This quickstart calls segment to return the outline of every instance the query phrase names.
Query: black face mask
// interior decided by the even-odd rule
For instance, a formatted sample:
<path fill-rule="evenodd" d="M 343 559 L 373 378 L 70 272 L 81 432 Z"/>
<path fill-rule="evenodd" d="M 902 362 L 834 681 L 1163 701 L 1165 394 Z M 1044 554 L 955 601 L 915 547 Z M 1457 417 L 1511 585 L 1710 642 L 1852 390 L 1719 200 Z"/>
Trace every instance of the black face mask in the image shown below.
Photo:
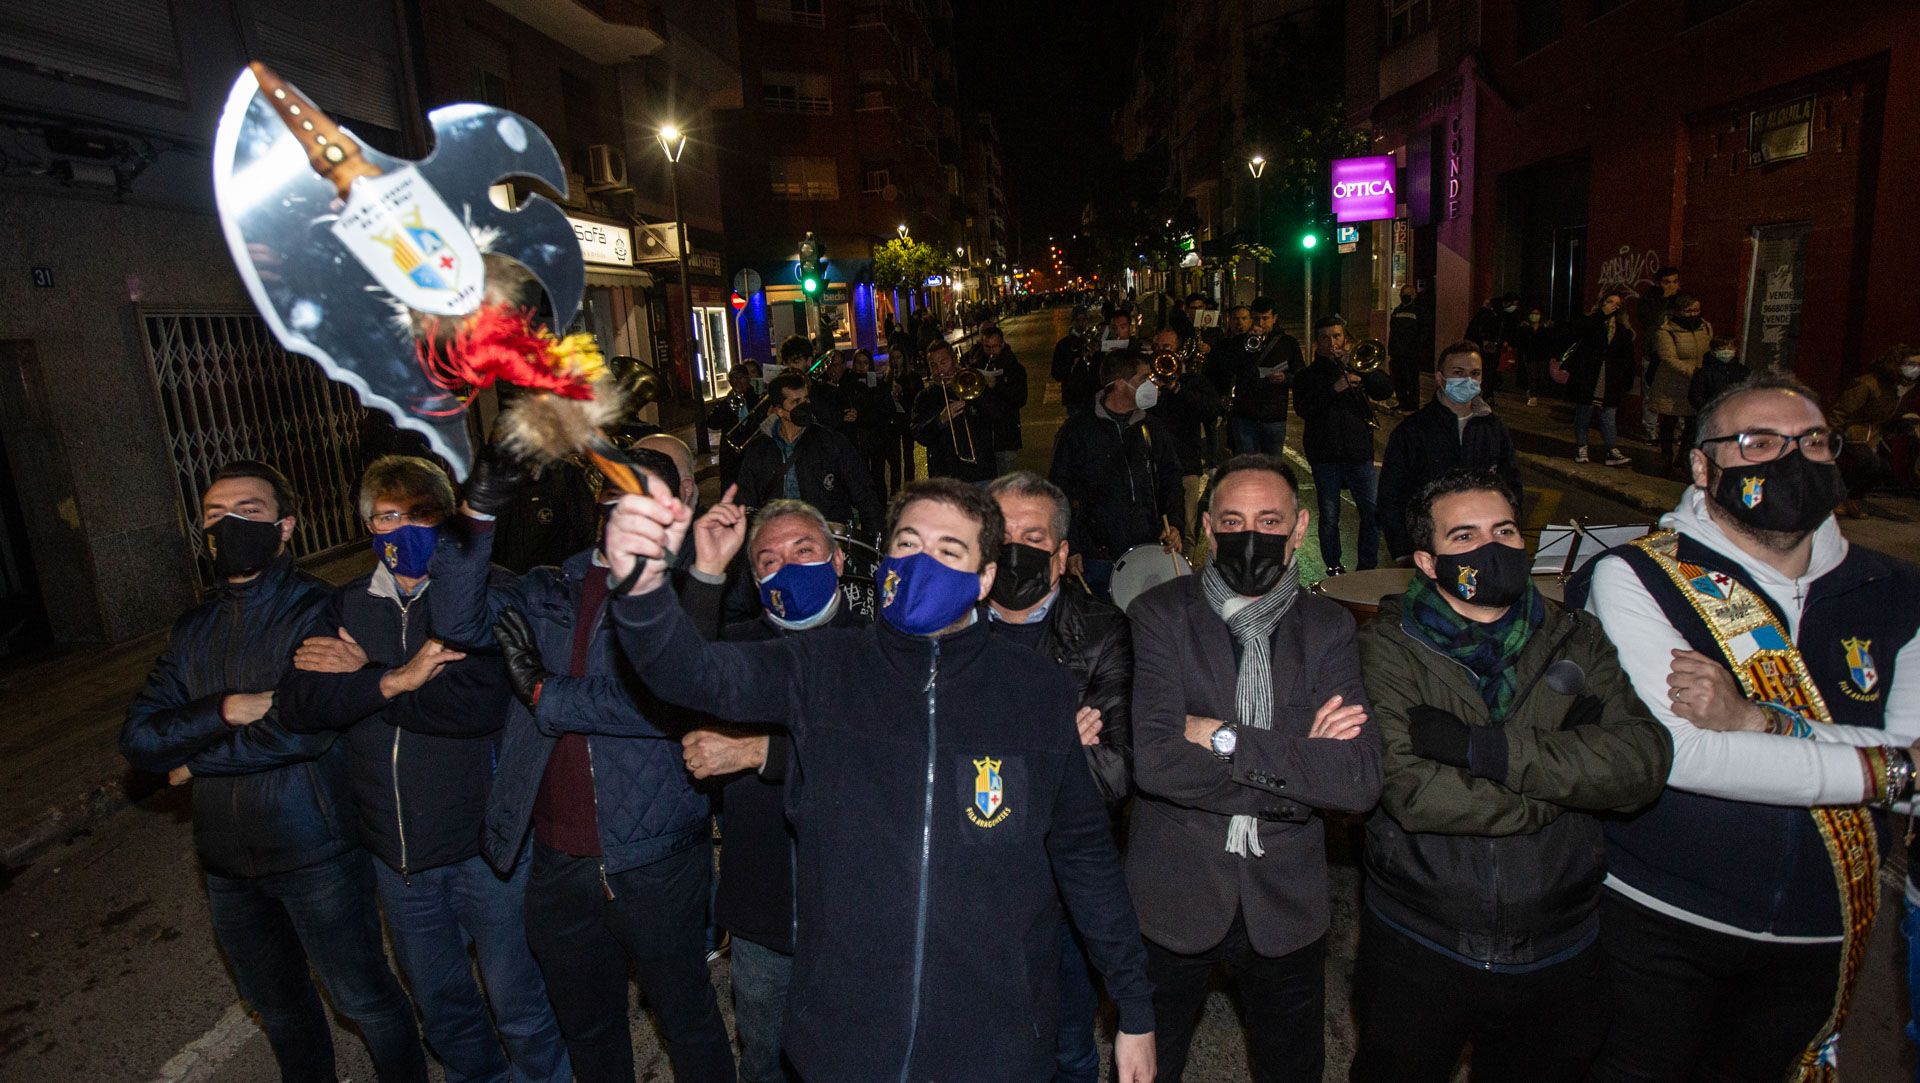
<path fill-rule="evenodd" d="M 1525 549 L 1493 541 L 1465 553 L 1434 556 L 1436 587 L 1458 600 L 1486 608 L 1506 608 L 1521 598 L 1530 580 L 1531 564 Z"/>
<path fill-rule="evenodd" d="M 1237 531 L 1233 532 L 1215 532 L 1213 539 L 1214 556 L 1212 566 L 1218 570 L 1224 582 L 1237 594 L 1250 597 L 1264 596 L 1276 586 L 1289 566 L 1285 548 L 1290 535 L 1265 533 L 1257 531 Z"/>
<path fill-rule="evenodd" d="M 280 523 L 251 520 L 230 513 L 203 530 L 208 553 L 213 558 L 215 573 L 223 579 L 257 573 L 273 559 L 281 545 Z"/>
<path fill-rule="evenodd" d="M 1844 486 L 1836 464 L 1811 462 L 1796 450 L 1770 462 L 1723 467 L 1713 463 L 1712 499 L 1742 524 L 1761 530 L 1803 534 L 1820 525 L 1844 496 Z"/>
<path fill-rule="evenodd" d="M 1697 331 L 1702 325 L 1704 317 L 1698 316 L 1672 315 L 1670 318 L 1675 325 L 1687 331 Z"/>
<path fill-rule="evenodd" d="M 789 410 L 789 420 L 795 427 L 804 428 L 812 426 L 816 420 L 816 416 L 813 405 L 809 402 L 804 402 Z"/>
<path fill-rule="evenodd" d="M 998 571 L 988 597 L 992 602 L 1010 611 L 1025 610 L 1037 604 L 1053 589 L 1052 566 L 1053 552 L 1019 543 L 1008 543 L 1003 548 L 998 564 Z"/>

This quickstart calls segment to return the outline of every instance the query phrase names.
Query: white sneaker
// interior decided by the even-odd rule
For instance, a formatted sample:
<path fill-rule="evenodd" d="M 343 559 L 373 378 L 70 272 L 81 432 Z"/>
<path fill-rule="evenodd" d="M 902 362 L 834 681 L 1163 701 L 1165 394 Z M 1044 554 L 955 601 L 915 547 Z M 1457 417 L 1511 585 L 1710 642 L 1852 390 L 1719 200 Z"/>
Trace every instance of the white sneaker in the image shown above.
<path fill-rule="evenodd" d="M 1609 451 L 1605 464 L 1612 467 L 1631 465 L 1631 458 L 1615 447 Z"/>
<path fill-rule="evenodd" d="M 1588 449 L 1584 446 L 1576 448 L 1573 458 L 1576 463 L 1589 463 L 1589 458 Z"/>

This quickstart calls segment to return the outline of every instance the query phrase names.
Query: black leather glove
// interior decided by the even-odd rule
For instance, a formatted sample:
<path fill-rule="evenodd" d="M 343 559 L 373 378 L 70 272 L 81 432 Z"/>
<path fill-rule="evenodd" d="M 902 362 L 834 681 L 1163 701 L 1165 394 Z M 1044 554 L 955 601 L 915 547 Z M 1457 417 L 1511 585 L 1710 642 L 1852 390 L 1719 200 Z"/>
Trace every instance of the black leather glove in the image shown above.
<path fill-rule="evenodd" d="M 1603 721 L 1603 701 L 1594 696 L 1583 693 L 1576 696 L 1561 724 L 1561 730 L 1568 730 L 1578 726 L 1593 724 Z"/>
<path fill-rule="evenodd" d="M 504 610 L 493 628 L 495 638 L 502 650 L 511 686 L 516 697 L 530 712 L 535 710 L 545 681 L 551 675 L 542 663 L 533 632 L 526 618 L 516 609 L 509 607 Z"/>
<path fill-rule="evenodd" d="M 1413 752 L 1417 756 L 1462 769 L 1470 769 L 1469 752 L 1471 727 L 1449 711 L 1426 705 L 1417 705 L 1408 709 L 1409 729 Z"/>
<path fill-rule="evenodd" d="M 529 479 L 529 469 L 491 441 L 481 452 L 466 482 L 465 503 L 474 511 L 485 515 L 498 516 L 512 505 L 518 489 Z"/>

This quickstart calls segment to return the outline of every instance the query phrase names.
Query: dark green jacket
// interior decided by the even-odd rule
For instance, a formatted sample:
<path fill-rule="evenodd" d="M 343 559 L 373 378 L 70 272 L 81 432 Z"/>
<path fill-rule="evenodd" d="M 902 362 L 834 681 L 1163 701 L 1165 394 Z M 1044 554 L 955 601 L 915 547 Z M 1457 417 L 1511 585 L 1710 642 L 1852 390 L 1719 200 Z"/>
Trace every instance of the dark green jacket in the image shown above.
<path fill-rule="evenodd" d="M 1545 620 L 1521 653 L 1515 702 L 1504 724 L 1508 763 L 1503 784 L 1413 754 L 1407 712 L 1420 704 L 1444 710 L 1475 727 L 1494 724 L 1468 669 L 1406 630 L 1400 597 L 1391 597 L 1358 636 L 1363 678 L 1383 743 L 1381 803 L 1368 821 L 1367 904 L 1378 916 L 1439 950 L 1490 969 L 1524 969 L 1570 955 L 1592 940 L 1599 891 L 1607 869 L 1599 813 L 1628 813 L 1653 801 L 1664 784 L 1672 759 L 1671 738 L 1637 698 L 1596 618 L 1547 601 Z M 1564 658 L 1583 670 L 1583 687 L 1559 692 L 1542 676 L 1549 665 Z M 1587 720 L 1563 729 L 1570 715 Z"/>

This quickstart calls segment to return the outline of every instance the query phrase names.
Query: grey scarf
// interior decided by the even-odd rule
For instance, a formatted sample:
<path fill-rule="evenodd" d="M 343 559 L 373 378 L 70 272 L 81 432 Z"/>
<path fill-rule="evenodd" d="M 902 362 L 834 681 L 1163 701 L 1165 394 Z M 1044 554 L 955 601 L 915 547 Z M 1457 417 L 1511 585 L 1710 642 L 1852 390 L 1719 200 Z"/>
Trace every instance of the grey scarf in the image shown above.
<path fill-rule="evenodd" d="M 1274 588 L 1261 598 L 1249 599 L 1234 592 L 1212 565 L 1201 573 L 1201 585 L 1207 601 L 1215 613 L 1221 616 L 1241 649 L 1236 680 L 1236 709 L 1240 727 L 1264 730 L 1271 730 L 1274 695 L 1271 670 L 1271 641 L 1274 630 L 1297 598 L 1299 587 L 1297 559 L 1291 562 Z M 1258 818 L 1248 814 L 1235 814 L 1231 819 L 1225 849 L 1242 857 L 1265 856 L 1258 837 Z M 1242 603 L 1230 618 L 1225 612 L 1231 602 Z"/>

